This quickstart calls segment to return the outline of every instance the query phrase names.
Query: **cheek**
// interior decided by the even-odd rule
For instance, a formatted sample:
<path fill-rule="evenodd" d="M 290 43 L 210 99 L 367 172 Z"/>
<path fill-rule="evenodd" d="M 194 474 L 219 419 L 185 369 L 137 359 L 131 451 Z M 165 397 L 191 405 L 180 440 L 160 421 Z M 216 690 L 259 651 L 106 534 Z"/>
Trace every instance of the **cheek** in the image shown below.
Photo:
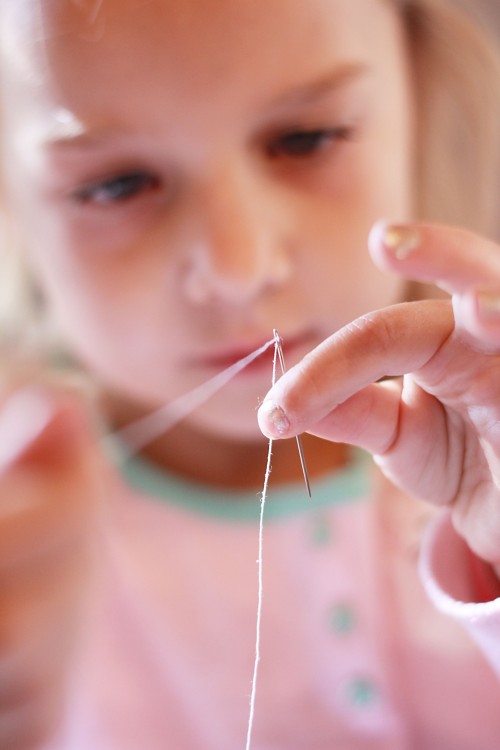
<path fill-rule="evenodd" d="M 404 295 L 404 282 L 395 276 L 384 273 L 375 267 L 370 259 L 366 245 L 367 232 L 355 239 L 343 237 L 339 231 L 337 249 L 324 249 L 328 254 L 323 265 L 323 272 L 318 268 L 312 270 L 313 277 L 309 274 L 308 287 L 311 294 L 311 303 L 326 321 L 330 321 L 331 330 L 340 328 L 363 314 L 401 301 Z"/>
<path fill-rule="evenodd" d="M 403 298 L 404 284 L 396 277 L 382 272 L 373 265 L 368 253 L 367 242 L 369 232 L 375 222 L 382 218 L 409 219 L 412 213 L 411 188 L 409 175 L 401 163 L 396 172 L 390 173 L 378 155 L 369 149 L 368 154 L 351 159 L 349 173 L 343 176 L 342 190 L 337 184 L 331 191 L 325 190 L 318 199 L 317 192 L 302 212 L 302 224 L 297 230 L 297 247 L 301 248 L 298 273 L 310 304 L 331 319 L 332 325 L 341 326 L 365 312 L 399 301 Z"/>
<path fill-rule="evenodd" d="M 164 295 L 158 289 L 154 290 L 136 271 L 125 263 L 99 259 L 94 254 L 84 257 L 68 248 L 53 244 L 35 247 L 29 255 L 44 296 L 52 324 L 68 348 L 91 368 L 111 379 L 121 378 L 125 372 L 134 379 L 143 377 L 141 362 L 147 362 L 150 369 L 154 367 L 156 353 L 161 354 L 162 348 L 174 349 L 176 344 L 167 321 L 172 319 L 171 297 L 166 286 Z M 169 372 L 163 371 L 163 377 L 167 377 Z"/>
<path fill-rule="evenodd" d="M 174 268 L 166 258 L 164 246 L 147 239 L 117 249 L 95 247 L 85 236 L 73 232 L 71 224 L 64 221 L 56 210 L 29 192 L 20 195 L 13 192 L 13 212 L 21 243 L 26 250 L 27 261 L 45 299 L 51 324 L 64 345 L 102 378 L 134 393 L 143 382 L 146 390 L 136 395 L 162 400 L 169 386 L 173 391 L 180 390 L 177 386 L 175 367 L 186 337 L 179 314 L 179 300 Z"/>

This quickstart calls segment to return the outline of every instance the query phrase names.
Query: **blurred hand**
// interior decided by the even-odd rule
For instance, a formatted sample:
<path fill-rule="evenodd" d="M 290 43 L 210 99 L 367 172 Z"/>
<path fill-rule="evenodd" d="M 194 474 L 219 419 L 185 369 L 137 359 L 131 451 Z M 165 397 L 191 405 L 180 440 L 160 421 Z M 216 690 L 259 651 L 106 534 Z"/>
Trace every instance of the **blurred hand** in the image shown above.
<path fill-rule="evenodd" d="M 0 404 L 0 749 L 5 750 L 26 750 L 37 747 L 56 730 L 62 714 L 65 691 L 65 682 L 77 633 L 78 618 L 90 568 L 92 527 L 99 495 L 97 463 L 89 427 L 74 398 L 59 394 L 45 386 L 35 386 L 8 393 Z"/>
<path fill-rule="evenodd" d="M 259 424 L 268 437 L 281 438 L 308 431 L 328 439 L 355 444 L 371 452 L 385 474 L 408 493 L 450 508 L 455 525 L 473 550 L 500 571 L 500 310 L 496 303 L 496 289 L 500 289 L 500 248 L 488 241 L 461 230 L 427 225 L 386 227 L 378 224 L 371 233 L 370 250 L 376 264 L 413 279 L 432 280 L 453 294 L 453 300 L 428 300 L 397 305 L 365 315 L 328 338 L 276 383 L 259 410 Z M 384 376 L 405 376 L 379 382 Z"/>

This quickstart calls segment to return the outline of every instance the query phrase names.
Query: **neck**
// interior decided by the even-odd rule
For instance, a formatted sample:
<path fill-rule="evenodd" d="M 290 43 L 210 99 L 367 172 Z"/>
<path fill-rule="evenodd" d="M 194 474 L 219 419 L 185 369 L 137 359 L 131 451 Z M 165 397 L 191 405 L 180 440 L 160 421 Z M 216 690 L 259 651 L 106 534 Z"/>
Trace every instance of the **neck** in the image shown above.
<path fill-rule="evenodd" d="M 180 424 L 141 450 L 143 456 L 157 465 L 186 478 L 215 487 L 241 489 L 260 489 L 262 484 L 269 442 L 263 437 L 254 441 L 235 441 L 213 436 L 191 427 L 187 422 Z M 349 448 L 342 444 L 328 442 L 304 433 L 301 437 L 308 474 L 311 479 L 341 468 L 348 460 Z M 273 442 L 272 477 L 273 484 L 294 483 L 304 481 L 296 441 L 292 439 Z M 140 416 L 140 412 L 132 406 L 121 403 L 115 398 L 107 396 L 103 400 L 104 410 L 115 430 L 123 427 Z"/>

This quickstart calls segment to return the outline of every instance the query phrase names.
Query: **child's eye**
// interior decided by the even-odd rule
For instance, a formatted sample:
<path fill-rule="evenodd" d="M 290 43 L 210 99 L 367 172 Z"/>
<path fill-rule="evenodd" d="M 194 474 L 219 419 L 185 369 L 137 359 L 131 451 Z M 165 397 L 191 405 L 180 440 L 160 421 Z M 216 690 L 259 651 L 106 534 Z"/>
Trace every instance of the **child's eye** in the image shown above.
<path fill-rule="evenodd" d="M 328 129 L 304 130 L 291 131 L 284 134 L 275 139 L 271 144 L 269 148 L 269 152 L 271 156 L 276 156 L 305 157 L 313 155 L 319 152 L 336 140 L 347 140 L 351 134 L 349 128 L 345 127 Z"/>
<path fill-rule="evenodd" d="M 160 186 L 160 181 L 156 176 L 147 172 L 138 171 L 134 171 L 118 175 L 112 178 L 92 183 L 78 190 L 75 194 L 76 199 L 82 203 L 90 203 L 104 206 L 109 204 L 126 202 L 141 194 L 157 190 Z"/>

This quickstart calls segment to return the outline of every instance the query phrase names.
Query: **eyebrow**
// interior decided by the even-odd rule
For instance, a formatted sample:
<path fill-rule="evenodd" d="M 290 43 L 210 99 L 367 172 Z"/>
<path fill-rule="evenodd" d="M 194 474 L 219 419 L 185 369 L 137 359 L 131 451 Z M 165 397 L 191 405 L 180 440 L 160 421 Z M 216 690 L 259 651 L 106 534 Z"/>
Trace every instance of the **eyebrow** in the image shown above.
<path fill-rule="evenodd" d="M 93 130 L 88 130 L 82 129 L 82 132 L 75 134 L 66 132 L 66 128 L 62 127 L 58 134 L 58 127 L 52 128 L 51 135 L 44 142 L 44 146 L 49 149 L 62 150 L 72 148 L 86 148 L 97 147 L 101 145 L 112 138 L 116 138 L 118 133 L 110 128 L 104 128 Z"/>
<path fill-rule="evenodd" d="M 282 106 L 308 104 L 343 86 L 353 80 L 367 74 L 371 70 L 367 64 L 359 62 L 347 62 L 337 66 L 332 70 L 312 81 L 299 86 L 278 97 L 274 102 L 274 106 Z"/>
<path fill-rule="evenodd" d="M 312 81 L 301 85 L 288 91 L 272 101 L 269 106 L 278 109 L 310 104 L 333 91 L 342 87 L 352 80 L 356 80 L 369 72 L 369 65 L 359 62 L 349 62 L 337 66 L 332 70 Z M 65 124 L 61 124 L 60 128 L 56 125 L 45 142 L 47 148 L 56 150 L 96 148 L 113 138 L 120 136 L 126 137 L 126 133 L 121 133 L 109 127 L 103 127 L 93 130 L 82 129 L 82 132 L 74 133 Z"/>

